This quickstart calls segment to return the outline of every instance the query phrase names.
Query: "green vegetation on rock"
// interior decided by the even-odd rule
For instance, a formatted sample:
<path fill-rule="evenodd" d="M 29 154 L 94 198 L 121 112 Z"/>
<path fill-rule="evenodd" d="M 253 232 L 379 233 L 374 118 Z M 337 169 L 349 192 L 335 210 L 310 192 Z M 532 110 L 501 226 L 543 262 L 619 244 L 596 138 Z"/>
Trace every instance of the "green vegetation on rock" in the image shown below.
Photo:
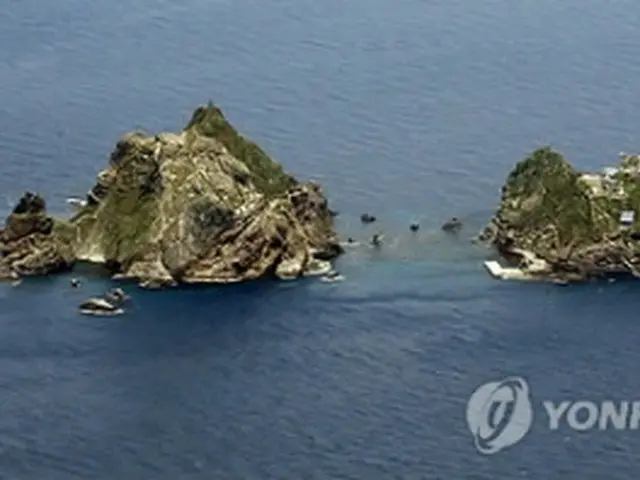
<path fill-rule="evenodd" d="M 157 216 L 157 203 L 152 196 L 140 196 L 137 190 L 126 192 L 111 192 L 101 207 L 98 211 L 95 220 L 102 233 L 100 237 L 105 258 L 124 263 L 131 259 L 147 241 L 150 233 L 150 228 Z"/>
<path fill-rule="evenodd" d="M 206 107 L 202 106 L 196 109 L 186 129 L 195 131 L 202 135 L 214 138 L 221 142 L 233 156 L 237 158 L 247 166 L 254 176 L 253 180 L 259 191 L 268 196 L 276 196 L 283 193 L 295 184 L 295 180 L 285 172 L 281 166 L 267 155 L 259 146 L 242 136 L 228 121 L 220 109 L 211 102 Z"/>
<path fill-rule="evenodd" d="M 152 286 L 204 282 L 220 283 L 237 282 L 274 274 L 284 279 L 302 275 L 313 255 L 320 254 L 331 257 L 340 253 L 330 210 L 321 190 L 315 183 L 298 183 L 254 143 L 244 138 L 231 126 L 217 107 L 211 104 L 196 110 L 190 123 L 182 132 L 147 135 L 135 132 L 123 135 L 110 155 L 107 168 L 98 173 L 96 182 L 87 194 L 87 203 L 67 222 L 47 216 L 44 198 L 28 193 L 21 199 L 2 234 L 5 251 L 11 252 L 0 266 L 0 275 L 39 275 L 69 267 L 77 260 L 107 264 L 112 271 L 124 277 L 139 279 L 141 285 Z"/>
<path fill-rule="evenodd" d="M 509 200 L 504 206 L 505 213 L 513 222 L 513 227 L 526 232 L 533 244 L 553 243 L 545 246 L 555 248 L 562 248 L 592 241 L 607 230 L 602 223 L 599 215 L 593 210 L 587 187 L 580 179 L 579 173 L 574 170 L 560 154 L 548 147 L 544 147 L 537 150 L 516 165 L 508 178 L 506 186 L 506 195 Z M 555 227 L 552 239 L 548 237 L 550 224 Z"/>
<path fill-rule="evenodd" d="M 506 254 L 523 255 L 522 250 L 547 261 L 553 275 L 567 275 L 574 279 L 613 273 L 631 273 L 640 277 L 640 156 L 623 156 L 617 169 L 607 168 L 601 173 L 577 172 L 560 154 L 549 147 L 538 149 L 516 165 L 507 178 L 498 210 L 481 236 Z M 636 214 L 632 224 L 624 223 L 622 214 L 625 210 Z"/>
<path fill-rule="evenodd" d="M 58 238 L 61 243 L 68 245 L 71 247 L 75 246 L 76 242 L 76 237 L 77 227 L 69 221 L 63 219 L 53 218 L 53 226 L 52 233 Z"/>

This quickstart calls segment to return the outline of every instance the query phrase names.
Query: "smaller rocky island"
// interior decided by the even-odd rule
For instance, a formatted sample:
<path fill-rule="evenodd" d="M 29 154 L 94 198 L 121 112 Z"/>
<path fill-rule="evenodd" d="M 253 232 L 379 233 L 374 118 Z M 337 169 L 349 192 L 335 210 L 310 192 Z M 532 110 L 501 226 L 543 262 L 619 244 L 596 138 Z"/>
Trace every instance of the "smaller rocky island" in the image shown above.
<path fill-rule="evenodd" d="M 623 275 L 640 277 L 640 156 L 622 154 L 618 166 L 605 168 L 600 172 L 580 172 L 574 169 L 562 155 L 549 147 L 537 149 L 514 167 L 502 189 L 501 202 L 494 216 L 478 239 L 494 247 L 514 267 L 503 269 L 495 262 L 487 262 L 487 267 L 496 277 L 525 280 L 548 280 L 564 283 Z"/>
<path fill-rule="evenodd" d="M 0 279 L 13 280 L 26 276 L 47 275 L 70 270 L 79 261 L 104 264 L 116 278 L 136 279 L 143 287 L 161 287 L 183 283 L 230 283 L 266 277 L 289 279 L 330 270 L 328 262 L 343 252 L 333 226 L 333 214 L 320 186 L 311 182 L 300 182 L 288 174 L 258 146 L 237 132 L 217 106 L 211 103 L 195 110 L 189 123 L 182 132 L 151 135 L 135 132 L 124 135 L 110 156 L 107 168 L 101 171 L 85 199 L 74 202 L 78 210 L 71 219 L 57 219 L 48 215 L 45 201 L 40 195 L 28 192 L 20 199 L 0 231 Z"/>

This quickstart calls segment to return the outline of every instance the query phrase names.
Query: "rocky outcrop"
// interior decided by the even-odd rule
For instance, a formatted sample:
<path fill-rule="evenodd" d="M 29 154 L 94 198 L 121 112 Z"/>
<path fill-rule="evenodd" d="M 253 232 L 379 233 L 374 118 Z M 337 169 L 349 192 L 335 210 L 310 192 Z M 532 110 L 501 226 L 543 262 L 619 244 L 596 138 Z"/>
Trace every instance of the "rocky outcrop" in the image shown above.
<path fill-rule="evenodd" d="M 120 288 L 115 288 L 105 293 L 104 297 L 92 297 L 80 304 L 79 309 L 81 313 L 86 315 L 107 316 L 120 315 L 124 313 L 123 305 L 131 298 Z"/>
<path fill-rule="evenodd" d="M 1 235 L 3 261 L 19 274 L 47 274 L 69 267 L 77 260 L 105 263 L 118 278 L 135 278 L 144 286 L 154 287 L 182 283 L 220 283 L 235 282 L 273 275 L 289 278 L 301 276 L 315 258 L 333 258 L 342 251 L 333 228 L 333 217 L 320 186 L 313 183 L 298 183 L 256 145 L 243 137 L 233 128 L 214 104 L 196 109 L 185 131 L 151 136 L 136 132 L 125 135 L 117 144 L 109 159 L 108 167 L 99 174 L 96 183 L 87 194 L 87 203 L 68 221 L 55 220 L 47 216 L 44 201 L 37 195 L 26 194 L 9 218 Z"/>
<path fill-rule="evenodd" d="M 106 300 L 112 304 L 119 306 L 123 305 L 127 301 L 131 298 L 120 288 L 115 288 L 105 293 L 104 298 Z"/>
<path fill-rule="evenodd" d="M 0 277 L 13 280 L 21 276 L 28 276 L 41 275 L 63 271 L 68 269 L 73 265 L 74 255 L 70 239 L 72 229 L 63 222 L 57 221 L 47 215 L 45 200 L 37 194 L 25 193 L 5 222 L 5 226 L 0 232 Z"/>
<path fill-rule="evenodd" d="M 518 164 L 509 175 L 503 188 L 499 208 L 479 239 L 494 246 L 508 259 L 518 263 L 530 275 L 541 278 L 568 281 L 579 281 L 617 274 L 631 274 L 639 277 L 640 265 L 640 223 L 636 212 L 640 212 L 640 159 L 636 156 L 623 155 L 619 167 L 605 169 L 602 174 L 578 172 L 558 153 L 548 147 L 537 150 Z"/>
<path fill-rule="evenodd" d="M 450 219 L 442 225 L 441 229 L 446 232 L 451 233 L 457 233 L 461 230 L 463 225 L 461 220 L 456 217 L 453 217 Z"/>
<path fill-rule="evenodd" d="M 81 313 L 85 315 L 104 316 L 112 316 L 124 314 L 124 310 L 118 305 L 114 304 L 103 298 L 93 297 L 85 301 L 78 307 Z"/>

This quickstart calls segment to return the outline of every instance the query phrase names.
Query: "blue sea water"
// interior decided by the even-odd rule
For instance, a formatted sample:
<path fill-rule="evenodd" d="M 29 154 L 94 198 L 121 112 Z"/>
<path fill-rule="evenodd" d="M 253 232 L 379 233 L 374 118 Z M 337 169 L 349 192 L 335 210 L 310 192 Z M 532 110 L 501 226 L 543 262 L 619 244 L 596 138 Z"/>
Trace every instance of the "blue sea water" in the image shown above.
<path fill-rule="evenodd" d="M 499 188 L 512 165 L 538 145 L 552 144 L 580 168 L 595 169 L 617 161 L 618 152 L 639 150 L 640 86 L 640 3 L 629 0 L 484 0 L 310 1 L 206 0 L 114 2 L 6 0 L 0 19 L 0 210 L 4 216 L 25 189 L 41 191 L 53 212 L 65 211 L 64 198 L 86 192 L 121 134 L 132 129 L 175 130 L 183 127 L 195 106 L 213 98 L 235 124 L 298 176 L 321 181 L 339 217 L 340 232 L 362 238 L 382 227 L 390 243 L 380 252 L 358 249 L 337 261 L 346 281 L 332 285 L 311 280 L 149 293 L 128 287 L 134 302 L 125 316 L 107 319 L 79 316 L 76 304 L 112 285 L 87 273 L 81 290 L 69 289 L 67 277 L 46 278 L 0 288 L 0 477 L 10 479 L 515 479 L 636 479 L 640 471 L 640 431 L 547 429 L 542 400 L 639 400 L 640 289 L 633 282 L 571 287 L 501 283 L 488 278 L 481 265 L 486 252 L 467 244 L 496 206 Z M 478 453 L 465 419 L 466 400 L 481 383 L 519 375 L 530 383 L 534 406 L 533 428 L 521 442 L 491 456 Z M 453 214 L 466 220 L 462 238 L 452 240 L 439 232 L 438 225 Z M 362 227 L 357 216 L 367 210 L 379 216 L 381 225 Z M 406 230 L 413 219 L 424 226 L 415 237 Z"/>

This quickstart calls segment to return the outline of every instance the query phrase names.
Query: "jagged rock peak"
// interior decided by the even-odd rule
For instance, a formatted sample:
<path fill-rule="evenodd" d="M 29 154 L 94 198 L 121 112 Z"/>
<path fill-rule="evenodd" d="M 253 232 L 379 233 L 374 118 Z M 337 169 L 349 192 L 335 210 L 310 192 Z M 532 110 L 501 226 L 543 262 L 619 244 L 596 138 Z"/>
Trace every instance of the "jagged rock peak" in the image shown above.
<path fill-rule="evenodd" d="M 106 168 L 98 173 L 96 182 L 87 195 L 87 202 L 69 221 L 55 220 L 47 216 L 44 200 L 30 193 L 21 199 L 3 231 L 4 253 L 0 261 L 23 274 L 45 274 L 73 264 L 77 260 L 105 263 L 117 276 L 136 278 L 144 285 L 152 286 L 202 282 L 220 283 L 241 281 L 272 275 L 289 278 L 301 275 L 318 258 L 333 258 L 341 252 L 333 226 L 333 217 L 320 187 L 313 183 L 299 183 L 255 144 L 237 132 L 214 104 L 197 108 L 187 126 L 182 132 L 151 135 L 135 132 L 123 135 L 110 155 Z M 21 259 L 29 257 L 28 268 Z"/>

